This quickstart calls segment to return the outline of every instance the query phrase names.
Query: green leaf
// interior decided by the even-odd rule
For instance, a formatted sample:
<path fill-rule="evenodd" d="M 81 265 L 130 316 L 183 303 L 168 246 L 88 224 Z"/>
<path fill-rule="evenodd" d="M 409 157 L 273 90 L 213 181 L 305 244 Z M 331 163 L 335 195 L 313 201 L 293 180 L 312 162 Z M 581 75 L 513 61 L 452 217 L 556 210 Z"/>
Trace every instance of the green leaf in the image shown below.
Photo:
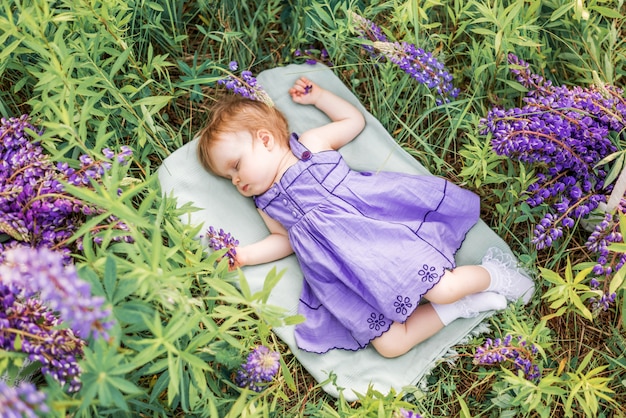
<path fill-rule="evenodd" d="M 590 5 L 589 10 L 595 11 L 602 15 L 603 16 L 610 19 L 622 19 L 625 17 L 621 14 L 616 10 L 612 8 L 605 7 L 596 5 Z"/>
<path fill-rule="evenodd" d="M 109 301 L 114 302 L 115 285 L 117 278 L 117 273 L 116 264 L 114 258 L 110 255 L 106 257 L 105 264 L 103 282 L 106 293 Z"/>
<path fill-rule="evenodd" d="M 251 289 L 247 280 L 241 269 L 238 269 L 238 273 L 239 283 L 241 293 L 246 300 L 251 301 L 252 299 Z"/>
<path fill-rule="evenodd" d="M 109 72 L 109 79 L 113 79 L 115 76 L 124 65 L 128 63 L 128 58 L 132 50 L 129 48 L 125 49 L 127 50 L 122 51 L 122 53 L 120 54 L 111 68 Z"/>
<path fill-rule="evenodd" d="M 575 2 L 567 2 L 552 13 L 550 17 L 550 21 L 556 21 L 559 19 L 575 6 Z"/>
<path fill-rule="evenodd" d="M 465 418 L 470 418 L 473 416 L 472 415 L 467 404 L 461 396 L 460 394 L 457 394 L 457 400 L 461 409 L 460 417 Z"/>
<path fill-rule="evenodd" d="M 168 403 L 171 404 L 173 403 L 174 399 L 179 393 L 180 379 L 183 372 L 182 368 L 182 364 L 179 357 L 176 356 L 171 353 L 168 353 L 168 365 L 169 375 L 170 379 L 168 385 Z"/>
<path fill-rule="evenodd" d="M 487 36 L 494 37 L 496 36 L 496 33 L 491 30 L 485 28 L 481 28 L 479 27 L 477 28 L 472 28 L 471 31 L 475 33 Z"/>
<path fill-rule="evenodd" d="M 296 384 L 292 374 L 288 366 L 285 362 L 282 355 L 280 357 L 280 362 L 282 374 L 288 387 L 293 391 L 297 390 Z"/>

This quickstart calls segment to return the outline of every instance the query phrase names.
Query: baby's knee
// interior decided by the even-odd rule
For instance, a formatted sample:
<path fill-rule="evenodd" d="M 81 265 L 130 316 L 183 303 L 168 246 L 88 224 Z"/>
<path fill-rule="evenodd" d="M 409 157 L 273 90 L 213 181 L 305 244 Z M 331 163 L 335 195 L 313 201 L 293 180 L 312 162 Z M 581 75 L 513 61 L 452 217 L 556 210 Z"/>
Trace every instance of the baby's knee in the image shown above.
<path fill-rule="evenodd" d="M 375 350 L 382 356 L 386 358 L 395 358 L 400 356 L 404 354 L 408 351 L 401 343 L 401 342 L 391 336 L 388 332 L 373 340 L 371 343 Z"/>
<path fill-rule="evenodd" d="M 443 281 L 438 283 L 432 288 L 424 295 L 425 299 L 432 303 L 443 304 L 448 304 L 453 302 L 457 300 L 456 290 L 447 281 Z"/>
<path fill-rule="evenodd" d="M 380 355 L 386 358 L 395 358 L 403 354 L 405 353 L 401 351 L 396 347 L 395 347 L 388 345 L 372 344 L 373 346 Z"/>

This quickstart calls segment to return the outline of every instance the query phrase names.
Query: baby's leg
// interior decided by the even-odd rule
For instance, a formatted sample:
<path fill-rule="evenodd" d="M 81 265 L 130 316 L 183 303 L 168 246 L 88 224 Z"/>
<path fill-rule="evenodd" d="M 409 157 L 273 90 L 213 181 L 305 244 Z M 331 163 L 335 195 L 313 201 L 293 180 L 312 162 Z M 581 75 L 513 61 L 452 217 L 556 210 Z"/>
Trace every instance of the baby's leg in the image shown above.
<path fill-rule="evenodd" d="M 394 322 L 388 331 L 371 341 L 373 346 L 383 357 L 391 358 L 399 356 L 407 352 L 413 347 L 436 333 L 445 326 L 430 303 L 426 303 L 417 307 L 413 313 L 409 317 L 405 323 Z"/>
<path fill-rule="evenodd" d="M 460 266 L 451 271 L 446 271 L 438 283 L 423 296 L 429 301 L 442 304 L 451 303 L 471 294 L 486 291 L 492 291 L 505 296 L 508 300 L 513 301 L 522 298 L 524 304 L 528 303 L 532 296 L 534 289 L 534 282 L 525 271 L 517 266 L 517 261 L 512 255 L 495 247 L 489 249 L 483 260 L 481 265 Z"/>
<path fill-rule="evenodd" d="M 438 283 L 423 296 L 429 301 L 441 304 L 448 304 L 456 301 L 468 295 L 485 291 L 491 283 L 491 278 L 489 272 L 481 266 L 477 265 L 460 266 L 451 271 L 446 271 Z"/>
<path fill-rule="evenodd" d="M 462 317 L 466 318 L 476 316 L 480 312 L 490 310 L 504 309 L 507 304 L 505 296 L 490 292 L 484 292 L 469 295 L 456 302 L 443 305 L 429 303 L 418 306 L 405 323 L 394 322 L 388 331 L 372 341 L 372 345 L 382 356 L 390 358 L 402 355 L 418 344 L 429 338 L 454 320 Z"/>

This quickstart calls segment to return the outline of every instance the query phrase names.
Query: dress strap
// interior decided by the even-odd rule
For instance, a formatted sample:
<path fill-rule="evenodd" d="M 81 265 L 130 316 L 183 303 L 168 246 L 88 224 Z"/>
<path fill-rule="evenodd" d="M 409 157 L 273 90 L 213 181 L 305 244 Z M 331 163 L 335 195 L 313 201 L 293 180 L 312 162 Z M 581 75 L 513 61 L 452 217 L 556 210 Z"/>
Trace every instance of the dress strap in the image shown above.
<path fill-rule="evenodd" d="M 289 140 L 290 147 L 294 155 L 301 160 L 306 161 L 310 159 L 312 155 L 310 151 L 299 141 L 299 136 L 295 133 L 291 133 Z"/>

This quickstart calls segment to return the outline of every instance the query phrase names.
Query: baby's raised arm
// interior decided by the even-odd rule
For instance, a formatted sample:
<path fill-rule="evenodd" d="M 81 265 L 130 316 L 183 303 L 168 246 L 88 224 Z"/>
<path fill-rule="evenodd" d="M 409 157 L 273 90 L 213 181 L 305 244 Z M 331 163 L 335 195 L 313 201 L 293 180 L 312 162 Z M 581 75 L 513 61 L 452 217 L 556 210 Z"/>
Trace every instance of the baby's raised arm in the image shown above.
<path fill-rule="evenodd" d="M 300 104 L 310 104 L 315 106 L 331 119 L 331 123 L 311 129 L 301 134 L 300 141 L 312 151 L 316 152 L 331 149 L 335 150 L 351 141 L 361 132 L 365 125 L 365 120 L 361 112 L 353 105 L 346 100 L 325 89 L 314 83 L 304 76 L 297 80 L 289 91 L 293 101 Z"/>

